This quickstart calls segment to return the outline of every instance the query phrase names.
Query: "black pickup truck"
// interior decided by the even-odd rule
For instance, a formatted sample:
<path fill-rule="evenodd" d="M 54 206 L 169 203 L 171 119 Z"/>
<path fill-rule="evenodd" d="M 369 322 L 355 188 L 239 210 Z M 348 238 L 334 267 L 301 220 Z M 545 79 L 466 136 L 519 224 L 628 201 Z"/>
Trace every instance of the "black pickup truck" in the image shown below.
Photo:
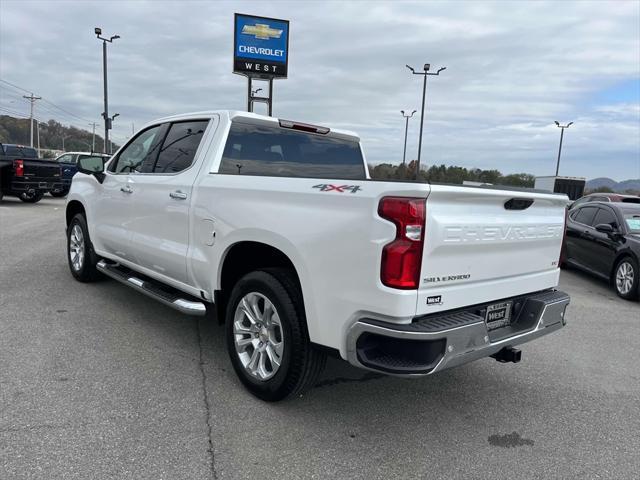
<path fill-rule="evenodd" d="M 0 201 L 4 195 L 16 196 L 26 203 L 35 203 L 42 199 L 46 192 L 62 188 L 62 182 L 60 165 L 54 161 L 49 161 L 38 158 L 38 154 L 36 149 L 19 145 L 0 143 Z"/>

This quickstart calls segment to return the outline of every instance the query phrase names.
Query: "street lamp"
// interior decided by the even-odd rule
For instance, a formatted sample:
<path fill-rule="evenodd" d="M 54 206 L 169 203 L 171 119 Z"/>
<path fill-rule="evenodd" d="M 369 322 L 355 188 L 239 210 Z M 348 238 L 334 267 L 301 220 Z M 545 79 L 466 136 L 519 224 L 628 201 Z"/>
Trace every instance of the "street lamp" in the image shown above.
<path fill-rule="evenodd" d="M 261 88 L 256 88 L 258 89 L 252 90 L 252 96 L 253 96 L 264 89 Z"/>
<path fill-rule="evenodd" d="M 433 75 L 436 76 L 440 74 L 440 72 L 446 69 L 446 67 L 442 67 L 438 69 L 436 73 L 429 73 L 430 64 L 424 64 L 423 68 L 423 72 L 416 72 L 411 66 L 407 65 L 406 66 L 412 73 L 414 75 L 421 75 L 424 77 L 423 82 L 422 106 L 421 113 L 420 129 L 419 138 L 418 155 L 416 173 L 416 179 L 418 179 L 420 170 L 421 154 L 422 139 L 424 119 L 425 106 L 426 94 L 427 76 Z"/>
<path fill-rule="evenodd" d="M 561 151 L 562 147 L 564 130 L 573 124 L 573 122 L 569 122 L 568 124 L 563 126 L 557 121 L 555 121 L 556 126 L 561 129 L 561 133 L 557 161 L 556 171 L 555 176 L 557 177 L 559 173 L 559 167 L 560 163 Z"/>
<path fill-rule="evenodd" d="M 115 35 L 108 38 L 102 37 L 102 32 L 101 28 L 97 27 L 93 30 L 98 39 L 103 41 L 103 73 L 104 95 L 104 111 L 102 114 L 105 124 L 104 153 L 107 153 L 107 147 L 109 140 L 109 129 L 111 129 L 111 119 L 108 114 L 108 100 L 107 77 L 107 42 L 112 43 L 115 39 L 119 39 L 120 35 Z"/>
<path fill-rule="evenodd" d="M 112 126 L 113 122 L 115 119 L 115 118 L 119 116 L 119 113 L 116 113 L 110 117 L 110 126 Z M 107 153 L 112 154 L 113 152 L 113 142 L 111 141 L 109 141 L 109 152 Z M 105 152 L 106 154 L 106 151 Z"/>
<path fill-rule="evenodd" d="M 408 124 L 409 118 L 411 118 L 416 112 L 416 110 L 413 110 L 410 115 L 406 115 L 404 110 L 400 110 L 402 115 L 406 120 L 405 135 L 404 141 L 403 162 L 402 164 L 405 165 L 406 158 L 407 138 L 408 128 Z"/>

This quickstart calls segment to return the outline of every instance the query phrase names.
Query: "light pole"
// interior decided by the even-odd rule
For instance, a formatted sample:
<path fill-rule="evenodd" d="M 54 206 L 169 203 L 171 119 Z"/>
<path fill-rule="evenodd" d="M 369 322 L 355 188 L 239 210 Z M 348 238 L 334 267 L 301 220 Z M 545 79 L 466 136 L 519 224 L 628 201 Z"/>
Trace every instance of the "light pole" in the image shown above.
<path fill-rule="evenodd" d="M 104 111 L 102 114 L 105 124 L 104 153 L 108 153 L 107 149 L 108 141 L 109 129 L 111 129 L 111 119 L 108 114 L 108 99 L 107 76 L 107 42 L 112 43 L 114 39 L 119 39 L 120 35 L 115 35 L 108 38 L 102 37 L 102 28 L 96 27 L 94 31 L 98 39 L 103 41 L 103 73 L 104 95 Z"/>
<path fill-rule="evenodd" d="M 252 90 L 252 96 L 253 96 L 259 92 L 262 91 L 262 88 L 258 88 L 254 90 Z"/>
<path fill-rule="evenodd" d="M 556 126 L 560 128 L 561 129 L 561 133 L 559 147 L 557 161 L 556 171 L 555 176 L 557 177 L 559 173 L 559 169 L 563 139 L 564 130 L 573 124 L 573 122 L 570 122 L 566 125 L 562 125 L 557 121 L 555 121 Z"/>
<path fill-rule="evenodd" d="M 404 110 L 400 110 L 402 115 L 406 120 L 405 133 L 404 143 L 403 160 L 403 166 L 405 165 L 406 159 L 407 138 L 408 130 L 408 124 L 409 118 L 411 118 L 416 112 L 416 110 L 413 110 L 410 115 L 406 115 Z"/>
<path fill-rule="evenodd" d="M 421 75 L 424 77 L 423 82 L 422 106 L 421 113 L 420 129 L 419 138 L 418 155 L 416 173 L 416 179 L 420 178 L 419 177 L 421 158 L 421 151 L 425 110 L 426 90 L 427 80 L 427 76 L 432 75 L 438 76 L 440 72 L 446 69 L 446 67 L 442 67 L 438 69 L 436 73 L 429 73 L 430 64 L 424 64 L 423 68 L 423 72 L 416 72 L 411 66 L 407 65 L 406 66 L 412 73 L 414 75 Z"/>
<path fill-rule="evenodd" d="M 115 113 L 114 115 L 110 117 L 110 123 L 111 127 L 114 119 L 119 116 L 119 113 Z M 111 140 L 109 143 L 109 149 L 108 153 L 110 154 L 114 153 L 112 152 L 113 148 L 113 143 Z M 105 149 L 105 153 L 107 153 L 106 151 Z"/>

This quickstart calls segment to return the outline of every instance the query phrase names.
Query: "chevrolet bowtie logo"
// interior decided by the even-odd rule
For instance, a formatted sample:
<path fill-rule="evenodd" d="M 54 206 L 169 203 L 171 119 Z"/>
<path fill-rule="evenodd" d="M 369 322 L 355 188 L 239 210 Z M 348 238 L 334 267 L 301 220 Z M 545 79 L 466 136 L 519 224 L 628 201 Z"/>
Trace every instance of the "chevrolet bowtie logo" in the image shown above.
<path fill-rule="evenodd" d="M 254 35 L 258 39 L 262 39 L 279 38 L 284 30 L 274 29 L 265 24 L 256 24 L 252 26 L 250 25 L 244 25 L 241 34 Z"/>

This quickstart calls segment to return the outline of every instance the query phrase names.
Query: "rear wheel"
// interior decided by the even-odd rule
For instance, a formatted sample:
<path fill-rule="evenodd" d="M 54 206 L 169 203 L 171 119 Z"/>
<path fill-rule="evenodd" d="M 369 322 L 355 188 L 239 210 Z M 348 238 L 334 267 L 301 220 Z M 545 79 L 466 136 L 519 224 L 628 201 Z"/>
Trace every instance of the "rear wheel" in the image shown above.
<path fill-rule="evenodd" d="M 22 192 L 19 196 L 20 200 L 26 203 L 36 203 L 40 201 L 43 197 L 45 193 L 37 191 L 32 191 L 30 192 Z"/>
<path fill-rule="evenodd" d="M 617 263 L 613 276 L 613 283 L 617 294 L 621 297 L 630 300 L 638 298 L 638 284 L 640 280 L 640 273 L 637 261 L 631 257 L 624 257 Z"/>
<path fill-rule="evenodd" d="M 70 270 L 75 279 L 82 282 L 90 282 L 100 277 L 96 265 L 99 259 L 93 250 L 89 235 L 85 217 L 81 214 L 77 214 L 72 219 L 67 229 L 67 257 Z"/>
<path fill-rule="evenodd" d="M 242 382 L 251 393 L 266 401 L 275 401 L 303 393 L 313 386 L 326 361 L 326 354 L 313 346 L 309 340 L 301 292 L 293 274 L 286 269 L 267 269 L 249 273 L 239 280 L 233 289 L 227 306 L 226 319 L 226 337 L 229 356 L 235 371 Z"/>

